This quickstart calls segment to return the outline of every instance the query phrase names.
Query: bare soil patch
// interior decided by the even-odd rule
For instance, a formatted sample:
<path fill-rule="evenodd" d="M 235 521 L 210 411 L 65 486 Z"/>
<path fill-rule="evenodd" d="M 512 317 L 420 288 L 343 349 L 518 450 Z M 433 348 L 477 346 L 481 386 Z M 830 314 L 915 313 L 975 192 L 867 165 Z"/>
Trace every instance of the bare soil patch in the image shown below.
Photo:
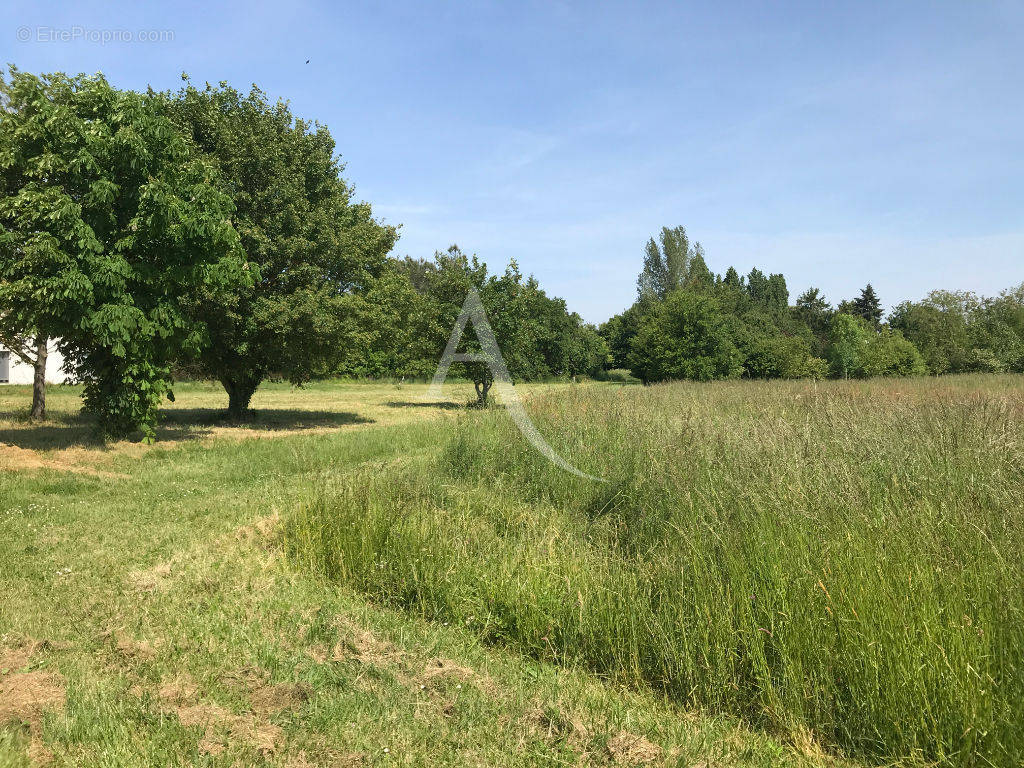
<path fill-rule="evenodd" d="M 0 647 L 0 675 L 21 671 L 26 666 L 35 652 L 47 646 L 46 641 L 39 641 L 29 638 L 13 638 L 4 643 L 4 647 Z"/>
<path fill-rule="evenodd" d="M 473 669 L 446 658 L 435 658 L 428 661 L 418 679 L 421 686 L 431 689 L 439 689 L 453 685 L 460 688 L 464 684 L 470 684 L 485 692 L 489 697 L 494 698 L 500 695 L 500 689 L 498 685 L 492 678 Z"/>
<path fill-rule="evenodd" d="M 304 683 L 281 683 L 269 686 L 259 686 L 254 689 L 250 696 L 251 705 L 254 712 L 264 715 L 276 714 L 285 710 L 301 707 L 312 696 L 312 689 Z"/>
<path fill-rule="evenodd" d="M 51 646 L 48 642 L 24 638 L 9 647 L 0 649 L 0 725 L 11 723 L 22 723 L 28 726 L 29 732 L 28 757 L 33 765 L 47 765 L 53 758 L 53 754 L 42 741 L 42 719 L 45 712 L 63 708 L 66 698 L 64 678 L 59 673 L 45 670 L 19 671 L 27 667 L 37 652 Z"/>
<path fill-rule="evenodd" d="M 33 671 L 8 674 L 0 679 L 0 723 L 18 721 L 27 723 L 35 729 L 40 727 L 43 712 L 50 709 L 58 709 L 63 707 L 65 700 L 64 678 L 58 673 L 46 671 Z"/>
<path fill-rule="evenodd" d="M 610 739 L 607 745 L 607 749 L 613 760 L 617 764 L 632 766 L 647 764 L 658 760 L 662 754 L 662 749 L 645 738 L 622 730 L 620 733 Z"/>
<path fill-rule="evenodd" d="M 340 617 L 337 624 L 344 636 L 341 642 L 335 645 L 330 656 L 331 660 L 340 661 L 353 658 L 364 664 L 382 667 L 400 660 L 406 655 L 388 641 L 379 637 L 372 632 Z"/>
<path fill-rule="evenodd" d="M 146 640 L 138 640 L 123 633 L 116 633 L 111 637 L 116 651 L 124 660 L 131 662 L 145 662 L 152 661 L 157 655 L 157 644 Z"/>
<path fill-rule="evenodd" d="M 202 729 L 202 735 L 199 746 L 203 752 L 213 755 L 220 754 L 230 744 L 241 742 L 252 747 L 262 754 L 269 755 L 278 752 L 284 734 L 280 727 L 268 720 L 270 716 L 303 706 L 313 693 L 310 687 L 302 683 L 282 683 L 271 685 L 261 682 L 264 676 L 255 669 L 245 668 L 225 676 L 225 680 L 244 689 L 249 696 L 251 711 L 237 714 L 216 703 L 203 700 L 199 688 L 193 680 L 186 675 L 169 680 L 160 686 L 157 697 L 162 709 L 176 715 L 183 726 Z"/>
<path fill-rule="evenodd" d="M 282 729 L 274 724 L 258 719 L 251 714 L 235 714 L 216 703 L 201 701 L 198 687 L 188 677 L 179 677 L 162 685 L 158 695 L 163 709 L 176 715 L 183 726 L 203 730 L 199 745 L 201 751 L 213 755 L 220 754 L 229 744 L 240 741 L 250 745 L 262 754 L 267 755 L 275 752 L 283 735 Z"/>

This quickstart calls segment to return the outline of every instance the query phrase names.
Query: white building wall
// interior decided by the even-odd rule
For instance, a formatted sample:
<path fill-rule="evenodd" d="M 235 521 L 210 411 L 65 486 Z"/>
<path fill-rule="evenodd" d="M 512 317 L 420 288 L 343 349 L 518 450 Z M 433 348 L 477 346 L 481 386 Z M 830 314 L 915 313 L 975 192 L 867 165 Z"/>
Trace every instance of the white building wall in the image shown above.
<path fill-rule="evenodd" d="M 5 383 L 0 376 L 0 385 L 7 384 L 32 384 L 34 379 L 34 369 L 20 358 L 0 345 L 0 356 L 7 352 L 8 358 L 8 379 Z M 63 358 L 56 348 L 55 343 L 50 341 L 46 370 L 46 379 L 48 383 L 67 383 L 71 381 L 63 371 Z M 3 367 L 2 362 L 0 362 L 0 375 Z"/>

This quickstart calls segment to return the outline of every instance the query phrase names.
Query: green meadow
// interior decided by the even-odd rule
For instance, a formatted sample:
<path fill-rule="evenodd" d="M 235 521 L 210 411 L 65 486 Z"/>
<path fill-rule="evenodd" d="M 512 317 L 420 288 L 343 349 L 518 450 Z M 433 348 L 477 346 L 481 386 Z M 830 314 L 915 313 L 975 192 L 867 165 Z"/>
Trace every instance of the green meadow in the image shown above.
<path fill-rule="evenodd" d="M 240 425 L 222 419 L 223 395 L 211 384 L 180 385 L 153 444 L 97 442 L 71 387 L 50 393 L 51 423 L 34 426 L 21 417 L 31 393 L 14 387 L 0 395 L 0 765 L 669 765 L 673 766 L 1018 765 L 1024 750 L 1024 520 L 1024 381 L 1017 375 L 905 380 L 681 383 L 644 387 L 621 382 L 523 386 L 528 412 L 552 446 L 571 463 L 606 482 L 580 480 L 551 465 L 524 440 L 501 407 L 466 408 L 472 385 L 455 384 L 444 403 L 423 403 L 423 385 L 326 382 L 301 390 L 269 383 L 256 392 L 254 422 Z"/>

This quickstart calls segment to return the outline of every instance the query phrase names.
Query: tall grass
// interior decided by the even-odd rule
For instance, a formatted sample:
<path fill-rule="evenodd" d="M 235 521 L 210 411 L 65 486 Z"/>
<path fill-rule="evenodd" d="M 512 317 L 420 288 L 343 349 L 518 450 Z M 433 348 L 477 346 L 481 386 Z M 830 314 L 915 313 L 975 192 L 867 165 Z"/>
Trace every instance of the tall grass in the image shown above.
<path fill-rule="evenodd" d="M 530 413 L 557 450 L 585 471 L 608 479 L 606 484 L 579 480 L 552 466 L 528 446 L 502 411 L 475 414 L 446 427 L 436 452 L 385 469 L 369 468 L 326 485 L 288 524 L 287 546 L 295 559 L 328 578 L 339 579 L 429 617 L 466 623 L 491 639 L 537 656 L 580 665 L 629 682 L 654 686 L 691 707 L 739 715 L 752 722 L 806 738 L 808 731 L 832 750 L 869 759 L 923 761 L 953 766 L 1018 764 L 1024 751 L 1024 401 L 1019 377 L 883 382 L 678 384 L 655 387 L 581 388 L 533 400 Z"/>

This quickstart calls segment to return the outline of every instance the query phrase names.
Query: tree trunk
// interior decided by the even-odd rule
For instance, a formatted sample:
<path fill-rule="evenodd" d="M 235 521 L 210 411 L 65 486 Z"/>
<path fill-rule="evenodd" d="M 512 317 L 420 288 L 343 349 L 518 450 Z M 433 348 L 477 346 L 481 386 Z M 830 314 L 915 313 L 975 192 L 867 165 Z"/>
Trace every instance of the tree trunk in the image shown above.
<path fill-rule="evenodd" d="M 44 420 L 46 416 L 46 368 L 48 353 L 48 338 L 41 336 L 36 338 L 36 358 L 34 362 L 33 395 L 30 418 L 34 420 Z"/>
<path fill-rule="evenodd" d="M 478 382 L 474 381 L 474 385 L 478 399 L 477 404 L 482 407 L 486 407 L 488 400 L 488 394 L 493 382 L 491 381 L 484 381 Z"/>
<path fill-rule="evenodd" d="M 250 415 L 249 405 L 252 397 L 263 377 L 242 377 L 240 378 L 222 378 L 221 382 L 227 392 L 229 399 L 228 413 L 233 420 L 243 420 Z"/>

